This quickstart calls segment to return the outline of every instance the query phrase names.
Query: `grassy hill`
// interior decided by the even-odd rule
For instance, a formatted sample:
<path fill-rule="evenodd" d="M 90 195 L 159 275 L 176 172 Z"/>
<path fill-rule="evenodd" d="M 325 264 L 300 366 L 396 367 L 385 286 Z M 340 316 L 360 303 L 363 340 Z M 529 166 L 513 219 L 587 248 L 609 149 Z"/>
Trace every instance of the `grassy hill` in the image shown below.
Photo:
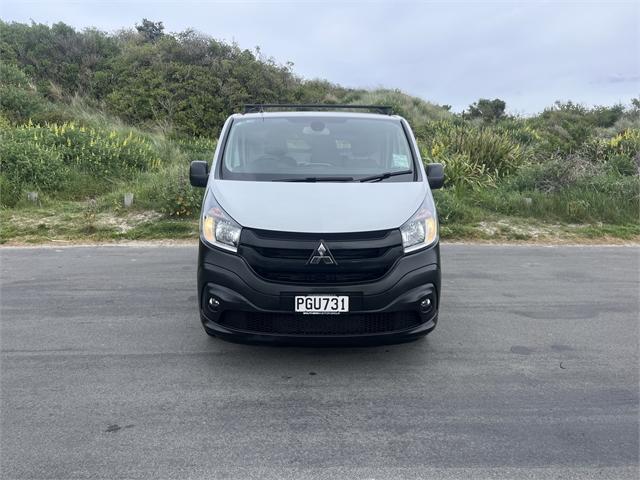
<path fill-rule="evenodd" d="M 52 26 L 0 22 L 0 221 L 0 242 L 22 242 L 195 237 L 202 192 L 188 186 L 188 163 L 194 159 L 211 159 L 222 121 L 245 103 L 335 103 L 391 105 L 413 125 L 424 162 L 444 162 L 449 183 L 436 197 L 444 238 L 515 239 L 638 239 L 640 211 L 640 99 L 630 99 L 630 104 L 589 108 L 573 103 L 556 103 L 535 117 L 524 118 L 509 116 L 502 101 L 479 100 L 462 114 L 395 90 L 361 90 L 344 88 L 323 80 L 305 80 L 295 75 L 291 66 L 192 31 L 166 35 L 160 24 L 147 21 L 133 29 L 110 34 L 91 29 L 82 32 L 60 23 Z M 123 204 L 124 193 L 133 193 L 133 205 L 126 209 Z"/>

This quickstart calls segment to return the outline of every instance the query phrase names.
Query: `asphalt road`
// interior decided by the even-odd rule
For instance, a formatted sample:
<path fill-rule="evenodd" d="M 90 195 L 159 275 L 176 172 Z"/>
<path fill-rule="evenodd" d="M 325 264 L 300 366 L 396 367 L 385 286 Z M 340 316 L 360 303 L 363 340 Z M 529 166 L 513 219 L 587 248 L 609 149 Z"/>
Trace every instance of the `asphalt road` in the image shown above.
<path fill-rule="evenodd" d="M 1 249 L 1 462 L 3 478 L 337 478 L 360 479 L 421 478 L 637 478 L 639 447 L 639 247 L 555 247 L 447 245 L 443 247 L 443 294 L 439 327 L 425 340 L 403 345 L 370 348 L 314 349 L 243 346 L 208 338 L 199 326 L 195 296 L 195 247 L 102 247 Z"/>

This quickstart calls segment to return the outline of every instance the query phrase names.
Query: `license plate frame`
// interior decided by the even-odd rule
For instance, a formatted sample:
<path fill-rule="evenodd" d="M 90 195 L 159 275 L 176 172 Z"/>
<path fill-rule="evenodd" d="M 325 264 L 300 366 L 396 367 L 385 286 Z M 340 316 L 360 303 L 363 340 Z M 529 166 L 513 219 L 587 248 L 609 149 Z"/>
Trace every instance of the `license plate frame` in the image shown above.
<path fill-rule="evenodd" d="M 336 315 L 347 313 L 349 312 L 349 295 L 336 295 L 319 294 L 315 295 L 296 295 L 294 298 L 294 313 L 310 314 L 313 315 L 329 314 Z"/>

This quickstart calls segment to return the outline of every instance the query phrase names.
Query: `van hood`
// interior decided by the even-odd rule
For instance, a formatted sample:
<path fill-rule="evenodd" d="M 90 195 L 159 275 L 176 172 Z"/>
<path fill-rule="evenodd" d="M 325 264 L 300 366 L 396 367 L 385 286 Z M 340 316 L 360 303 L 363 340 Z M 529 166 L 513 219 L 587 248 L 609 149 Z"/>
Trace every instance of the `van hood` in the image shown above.
<path fill-rule="evenodd" d="M 397 228 L 406 222 L 418 209 L 428 192 L 425 182 L 325 183 L 256 182 L 228 180 L 213 180 L 210 184 L 211 191 L 222 208 L 243 227 L 290 232 L 332 233 L 372 231 Z"/>

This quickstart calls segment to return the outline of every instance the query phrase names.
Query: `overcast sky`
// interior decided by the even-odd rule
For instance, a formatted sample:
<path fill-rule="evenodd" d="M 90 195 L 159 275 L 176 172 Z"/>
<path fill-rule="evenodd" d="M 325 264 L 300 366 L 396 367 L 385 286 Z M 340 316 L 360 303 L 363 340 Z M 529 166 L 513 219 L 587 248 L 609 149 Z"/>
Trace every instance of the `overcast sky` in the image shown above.
<path fill-rule="evenodd" d="M 107 31 L 133 26 L 144 17 L 163 22 L 168 32 L 193 28 L 217 38 L 236 42 L 243 48 L 261 47 L 263 54 L 273 57 L 280 63 L 292 60 L 296 73 L 306 78 L 322 78 L 351 87 L 384 87 L 397 88 L 437 103 L 450 104 L 458 112 L 479 98 L 504 98 L 511 113 L 532 114 L 558 100 L 572 100 L 588 104 L 626 103 L 640 94 L 640 1 L 465 1 L 292 1 L 102 0 L 0 0 L 0 17 L 6 21 L 54 23 L 59 20 L 79 28 L 94 26 Z"/>

